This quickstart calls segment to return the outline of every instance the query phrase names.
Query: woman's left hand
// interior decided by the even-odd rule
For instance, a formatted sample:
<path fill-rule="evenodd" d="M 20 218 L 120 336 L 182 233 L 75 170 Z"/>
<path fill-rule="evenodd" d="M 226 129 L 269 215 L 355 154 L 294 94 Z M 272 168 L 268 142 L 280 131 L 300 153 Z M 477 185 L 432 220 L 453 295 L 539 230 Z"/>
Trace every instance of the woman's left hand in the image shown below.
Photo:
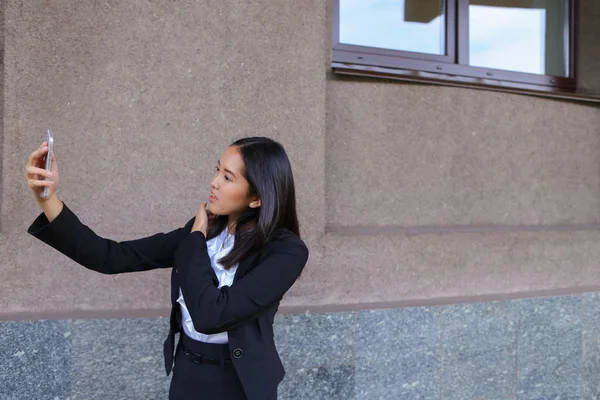
<path fill-rule="evenodd" d="M 196 215 L 195 221 L 193 226 L 191 232 L 198 231 L 202 232 L 206 238 L 207 234 L 208 222 L 209 220 L 206 208 L 206 202 L 201 203 Z"/>

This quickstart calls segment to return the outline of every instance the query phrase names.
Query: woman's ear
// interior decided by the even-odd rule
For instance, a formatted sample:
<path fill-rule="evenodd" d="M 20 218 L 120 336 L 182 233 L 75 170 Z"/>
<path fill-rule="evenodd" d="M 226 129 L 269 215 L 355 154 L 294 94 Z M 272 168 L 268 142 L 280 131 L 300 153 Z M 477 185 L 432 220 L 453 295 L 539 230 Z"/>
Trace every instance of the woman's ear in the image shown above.
<path fill-rule="evenodd" d="M 252 208 L 257 208 L 261 206 L 261 203 L 260 198 L 256 197 L 252 199 L 249 205 L 251 209 Z"/>

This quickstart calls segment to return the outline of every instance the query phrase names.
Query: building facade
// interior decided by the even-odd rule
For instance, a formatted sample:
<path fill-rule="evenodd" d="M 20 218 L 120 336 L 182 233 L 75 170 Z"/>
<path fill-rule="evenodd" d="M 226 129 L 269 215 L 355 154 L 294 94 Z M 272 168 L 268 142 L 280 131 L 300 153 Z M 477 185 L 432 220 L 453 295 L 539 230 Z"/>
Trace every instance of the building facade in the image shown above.
<path fill-rule="evenodd" d="M 80 389 L 93 398 L 163 398 L 167 380 L 160 374 L 160 351 L 169 305 L 169 271 L 105 277 L 82 268 L 25 233 L 39 212 L 23 178 L 27 157 L 43 140 L 46 127 L 54 129 L 61 179 L 59 195 L 84 223 L 103 236 L 122 241 L 182 227 L 206 197 L 214 165 L 227 145 L 244 135 L 272 136 L 286 147 L 294 168 L 302 233 L 312 253 L 307 268 L 282 304 L 278 330 L 289 377 L 281 396 L 308 398 L 300 391 L 318 386 L 320 398 L 386 398 L 376 390 L 393 384 L 357 376 L 360 358 L 355 347 L 362 328 L 382 322 L 392 338 L 404 328 L 394 323 L 428 324 L 419 310 L 400 318 L 406 307 L 414 310 L 446 304 L 600 292 L 600 110 L 594 100 L 574 101 L 511 93 L 333 74 L 331 67 L 332 5 L 328 0 L 294 2 L 256 1 L 47 1 L 2 1 L 3 110 L 0 146 L 0 311 L 9 366 L 32 356 L 42 372 L 19 369 L 22 375 L 42 382 L 24 389 L 6 377 L 5 398 L 67 398 Z M 592 0 L 579 2 L 577 80 L 587 91 L 600 93 L 600 4 Z M 120 362 L 126 351 L 141 355 L 137 363 L 148 383 Z M 303 336 L 321 330 L 322 338 L 305 344 Z M 379 316 L 370 309 L 385 309 L 399 317 Z M 43 358 L 28 353 L 36 347 Z"/>

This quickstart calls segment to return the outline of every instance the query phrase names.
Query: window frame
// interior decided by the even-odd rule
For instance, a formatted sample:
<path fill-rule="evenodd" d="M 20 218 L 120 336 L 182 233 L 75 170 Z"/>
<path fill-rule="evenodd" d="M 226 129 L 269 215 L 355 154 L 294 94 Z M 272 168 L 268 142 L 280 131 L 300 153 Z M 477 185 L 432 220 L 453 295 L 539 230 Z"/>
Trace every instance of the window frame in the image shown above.
<path fill-rule="evenodd" d="M 568 58 L 568 77 L 535 74 L 466 65 L 469 57 L 469 0 L 445 0 L 446 12 L 446 55 L 440 55 L 374 48 L 341 43 L 339 35 L 340 25 L 340 0 L 333 0 L 332 27 L 332 66 L 335 73 L 368 76 L 434 83 L 448 84 L 456 86 L 470 86 L 552 93 L 573 93 L 576 89 L 576 69 L 578 0 L 565 0 L 564 36 L 568 36 L 569 53 Z"/>

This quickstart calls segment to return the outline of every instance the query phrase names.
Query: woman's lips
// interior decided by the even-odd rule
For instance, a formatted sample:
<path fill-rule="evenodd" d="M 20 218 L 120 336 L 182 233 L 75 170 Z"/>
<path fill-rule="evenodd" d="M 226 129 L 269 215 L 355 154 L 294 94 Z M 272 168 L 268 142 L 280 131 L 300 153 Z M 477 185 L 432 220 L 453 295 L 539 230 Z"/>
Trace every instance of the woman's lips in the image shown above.
<path fill-rule="evenodd" d="M 208 199 L 211 203 L 217 200 L 216 196 L 215 196 L 212 194 L 211 194 Z"/>

